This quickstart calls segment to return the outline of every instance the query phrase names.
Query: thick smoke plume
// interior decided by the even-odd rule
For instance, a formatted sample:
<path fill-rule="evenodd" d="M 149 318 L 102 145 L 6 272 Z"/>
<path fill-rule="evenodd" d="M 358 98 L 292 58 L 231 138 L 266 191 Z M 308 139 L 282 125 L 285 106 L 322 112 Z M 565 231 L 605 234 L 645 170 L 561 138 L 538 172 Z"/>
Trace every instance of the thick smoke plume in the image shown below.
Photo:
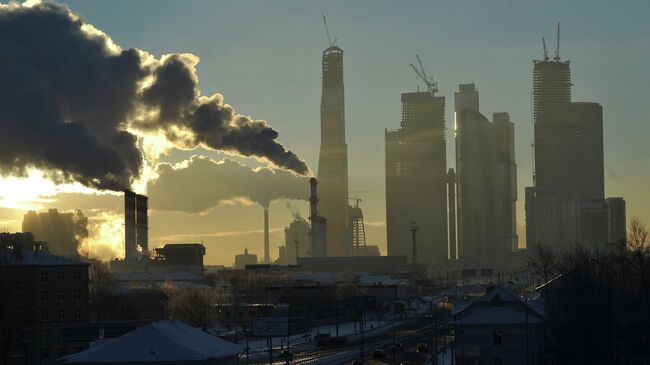
<path fill-rule="evenodd" d="M 307 178 L 285 170 L 277 170 L 266 168 L 253 169 L 229 159 L 218 162 L 205 157 L 194 156 L 189 160 L 176 165 L 164 163 L 158 165 L 158 178 L 150 183 L 148 190 L 152 209 L 197 213 L 205 212 L 221 203 L 237 199 L 241 199 L 259 204 L 266 207 L 274 200 L 283 198 L 307 200 L 309 192 L 309 186 Z"/>
<path fill-rule="evenodd" d="M 309 172 L 306 164 L 277 141 L 278 133 L 265 122 L 236 114 L 232 107 L 223 103 L 222 95 L 201 96 L 196 71 L 197 57 L 190 54 L 171 54 L 158 59 L 144 51 L 136 49 L 120 49 L 111 39 L 62 5 L 46 3 L 29 6 L 13 3 L 0 6 L 0 143 L 0 174 L 24 176 L 31 166 L 46 171 L 49 177 L 58 181 L 76 181 L 92 188 L 118 190 L 126 189 L 142 173 L 143 157 L 138 148 L 136 135 L 163 134 L 179 148 L 193 148 L 199 146 L 265 159 L 277 166 L 302 174 Z"/>
<path fill-rule="evenodd" d="M 50 209 L 49 211 L 39 213 L 32 211 L 25 213 L 22 224 L 22 232 L 31 232 L 37 241 L 44 241 L 48 243 L 48 247 L 50 251 L 56 254 L 67 256 L 73 256 L 77 254 L 79 244 L 89 236 L 88 225 L 88 218 L 79 210 L 67 213 L 62 213 L 55 209 Z"/>

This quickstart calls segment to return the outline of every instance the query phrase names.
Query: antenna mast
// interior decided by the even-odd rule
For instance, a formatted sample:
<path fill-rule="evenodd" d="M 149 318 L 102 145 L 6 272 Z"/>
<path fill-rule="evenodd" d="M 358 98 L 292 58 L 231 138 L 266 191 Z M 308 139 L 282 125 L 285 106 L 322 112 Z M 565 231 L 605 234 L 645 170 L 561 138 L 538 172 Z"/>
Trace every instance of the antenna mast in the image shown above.
<path fill-rule="evenodd" d="M 555 55 L 554 60 L 557 61 L 561 60 L 560 59 L 560 22 L 558 22 L 557 29 L 557 37 Z"/>

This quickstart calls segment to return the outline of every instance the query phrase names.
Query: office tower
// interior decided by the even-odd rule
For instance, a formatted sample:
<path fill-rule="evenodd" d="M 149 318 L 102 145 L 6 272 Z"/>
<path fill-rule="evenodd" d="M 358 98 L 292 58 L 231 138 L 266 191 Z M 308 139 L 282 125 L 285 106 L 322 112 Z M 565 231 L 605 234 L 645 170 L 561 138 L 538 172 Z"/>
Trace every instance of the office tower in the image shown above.
<path fill-rule="evenodd" d="M 621 197 L 613 197 L 605 199 L 607 218 L 607 224 L 608 228 L 607 233 L 607 241 L 611 243 L 623 243 L 627 240 L 626 225 L 626 205 L 625 200 Z"/>
<path fill-rule="evenodd" d="M 345 256 L 351 254 L 351 232 L 348 226 L 348 177 L 347 146 L 345 140 L 344 87 L 343 78 L 343 51 L 337 46 L 332 44 L 323 52 L 322 67 L 321 131 L 321 144 L 318 171 L 318 178 L 320 185 L 320 214 L 327 219 L 327 256 Z"/>
<path fill-rule="evenodd" d="M 602 243 L 607 241 L 608 235 L 607 213 L 604 198 L 604 163 L 603 140 L 603 119 L 602 108 L 598 103 L 584 102 L 573 102 L 571 105 L 572 117 L 578 128 L 580 152 L 579 156 L 580 162 L 578 195 L 580 211 L 580 241 L 587 243 Z"/>
<path fill-rule="evenodd" d="M 503 186 L 498 168 L 495 131 L 491 122 L 478 111 L 478 93 L 472 83 L 459 86 L 459 91 L 455 93 L 455 135 L 457 184 L 458 226 L 459 258 L 467 265 L 487 265 L 496 263 L 512 247 L 505 245 L 503 223 Z"/>
<path fill-rule="evenodd" d="M 516 215 L 517 189 L 517 166 L 515 162 L 515 154 L 514 123 L 511 122 L 509 114 L 505 112 L 498 113 L 493 113 L 493 125 L 496 147 L 497 169 L 500 175 L 502 191 L 502 201 L 501 205 L 502 209 L 504 238 L 506 241 L 506 247 L 510 247 L 511 252 L 518 250 L 518 239 Z"/>
<path fill-rule="evenodd" d="M 424 92 L 405 93 L 401 95 L 402 107 L 401 129 L 385 132 L 386 194 L 386 211 L 388 255 L 405 255 L 412 263 L 410 222 L 416 222 L 419 227 L 417 238 L 418 263 L 432 265 L 446 261 L 448 245 L 447 234 L 447 181 L 445 129 L 445 98 L 434 94 L 432 90 Z"/>
<path fill-rule="evenodd" d="M 528 247 L 539 243 L 549 245 L 559 251 L 578 241 L 579 237 L 579 218 L 578 191 L 580 183 L 580 164 L 579 127 L 572 117 L 570 68 L 569 61 L 561 61 L 558 48 L 554 57 L 551 61 L 545 52 L 544 59 L 533 61 L 534 163 L 533 187 L 526 188 L 526 234 Z"/>
<path fill-rule="evenodd" d="M 447 174 L 447 195 L 448 200 L 447 204 L 448 212 L 448 225 L 449 247 L 449 258 L 452 262 L 458 258 L 457 253 L 457 210 L 456 203 L 457 205 L 456 190 L 456 175 L 454 169 L 450 168 Z"/>

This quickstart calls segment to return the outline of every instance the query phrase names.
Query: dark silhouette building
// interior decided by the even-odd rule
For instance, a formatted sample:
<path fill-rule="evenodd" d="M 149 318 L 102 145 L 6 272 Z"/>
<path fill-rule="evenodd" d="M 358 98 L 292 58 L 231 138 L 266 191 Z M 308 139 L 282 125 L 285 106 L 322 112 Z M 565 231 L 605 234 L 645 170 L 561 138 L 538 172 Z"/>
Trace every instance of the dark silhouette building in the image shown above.
<path fill-rule="evenodd" d="M 624 199 L 620 197 L 612 197 L 605 200 L 607 216 L 608 233 L 607 237 L 607 241 L 611 243 L 620 243 L 625 242 L 627 236 L 626 227 L 626 204 Z"/>
<path fill-rule="evenodd" d="M 327 221 L 327 256 L 345 256 L 351 254 L 351 234 L 348 216 L 348 170 L 347 147 L 345 140 L 345 117 L 343 71 L 343 50 L 332 43 L 323 53 L 322 64 L 321 132 L 321 142 L 318 171 L 318 180 L 320 184 L 320 198 L 319 205 L 320 213 Z"/>
<path fill-rule="evenodd" d="M 0 352 L 0 361 L 8 360 L 8 364 L 55 364 L 58 357 L 80 351 L 87 347 L 88 341 L 68 337 L 71 329 L 88 322 L 89 314 L 88 289 L 88 263 L 77 260 L 54 255 L 48 252 L 47 243 L 35 241 L 32 233 L 0 233 L 0 286 L 2 294 L 2 302 L 0 306 L 0 337 L 2 341 Z"/>
<path fill-rule="evenodd" d="M 508 113 L 494 113 L 495 122 L 491 122 L 479 112 L 479 95 L 473 84 L 463 84 L 455 94 L 455 117 L 457 192 L 458 222 L 458 255 L 463 264 L 472 266 L 481 265 L 498 265 L 506 255 L 517 248 L 516 220 L 515 216 L 516 192 L 516 166 L 514 160 L 514 125 L 510 122 Z"/>
<path fill-rule="evenodd" d="M 413 262 L 410 224 L 415 221 L 419 228 L 417 234 L 417 252 L 419 256 L 416 261 L 430 266 L 446 261 L 448 257 L 447 196 L 447 182 L 444 97 L 435 95 L 430 91 L 405 93 L 401 94 L 402 108 L 401 129 L 385 132 L 386 218 L 388 255 L 398 255 L 407 256 L 409 262 Z"/>

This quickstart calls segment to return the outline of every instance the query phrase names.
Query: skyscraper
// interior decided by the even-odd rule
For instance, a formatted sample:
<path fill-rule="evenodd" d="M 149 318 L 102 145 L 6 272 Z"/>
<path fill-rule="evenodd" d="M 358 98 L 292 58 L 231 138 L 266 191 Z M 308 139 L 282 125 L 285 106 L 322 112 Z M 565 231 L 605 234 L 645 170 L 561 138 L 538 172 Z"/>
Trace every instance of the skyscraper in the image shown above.
<path fill-rule="evenodd" d="M 457 202 L 458 207 L 459 257 L 466 265 L 491 265 L 497 263 L 502 256 L 511 250 L 511 244 L 506 245 L 503 218 L 503 190 L 504 184 L 498 164 L 495 131 L 493 124 L 479 112 L 478 93 L 473 84 L 459 85 L 459 91 L 455 93 L 455 133 L 457 184 L 458 189 Z"/>
<path fill-rule="evenodd" d="M 386 194 L 386 205 L 388 249 L 388 255 L 405 255 L 412 262 L 412 247 L 410 223 L 415 222 L 419 227 L 417 234 L 417 264 L 433 265 L 447 260 L 448 241 L 447 212 L 447 178 L 445 128 L 445 98 L 428 91 L 401 94 L 402 108 L 401 129 L 385 132 Z"/>
<path fill-rule="evenodd" d="M 497 168 L 501 181 L 502 195 L 502 200 L 503 230 L 506 243 L 505 247 L 509 247 L 512 252 L 518 250 L 518 239 L 516 215 L 517 189 L 517 166 L 515 160 L 515 152 L 514 123 L 511 122 L 509 114 L 505 112 L 493 113 L 492 124 L 494 130 L 496 147 Z"/>
<path fill-rule="evenodd" d="M 580 181 L 580 160 L 579 127 L 572 117 L 570 69 L 569 61 L 560 61 L 559 50 L 551 61 L 545 54 L 544 60 L 535 60 L 533 70 L 534 154 L 534 186 L 526 188 L 526 233 L 528 246 L 540 243 L 553 246 L 557 251 L 563 249 L 579 240 L 579 217 L 578 192 Z"/>
<path fill-rule="evenodd" d="M 348 176 L 347 145 L 345 141 L 345 117 L 343 71 L 343 50 L 332 43 L 323 53 L 322 62 L 321 134 L 321 144 L 318 171 L 318 177 L 320 193 L 319 209 L 322 216 L 327 219 L 327 256 L 345 256 L 351 254 L 351 232 L 349 228 L 348 209 Z"/>

